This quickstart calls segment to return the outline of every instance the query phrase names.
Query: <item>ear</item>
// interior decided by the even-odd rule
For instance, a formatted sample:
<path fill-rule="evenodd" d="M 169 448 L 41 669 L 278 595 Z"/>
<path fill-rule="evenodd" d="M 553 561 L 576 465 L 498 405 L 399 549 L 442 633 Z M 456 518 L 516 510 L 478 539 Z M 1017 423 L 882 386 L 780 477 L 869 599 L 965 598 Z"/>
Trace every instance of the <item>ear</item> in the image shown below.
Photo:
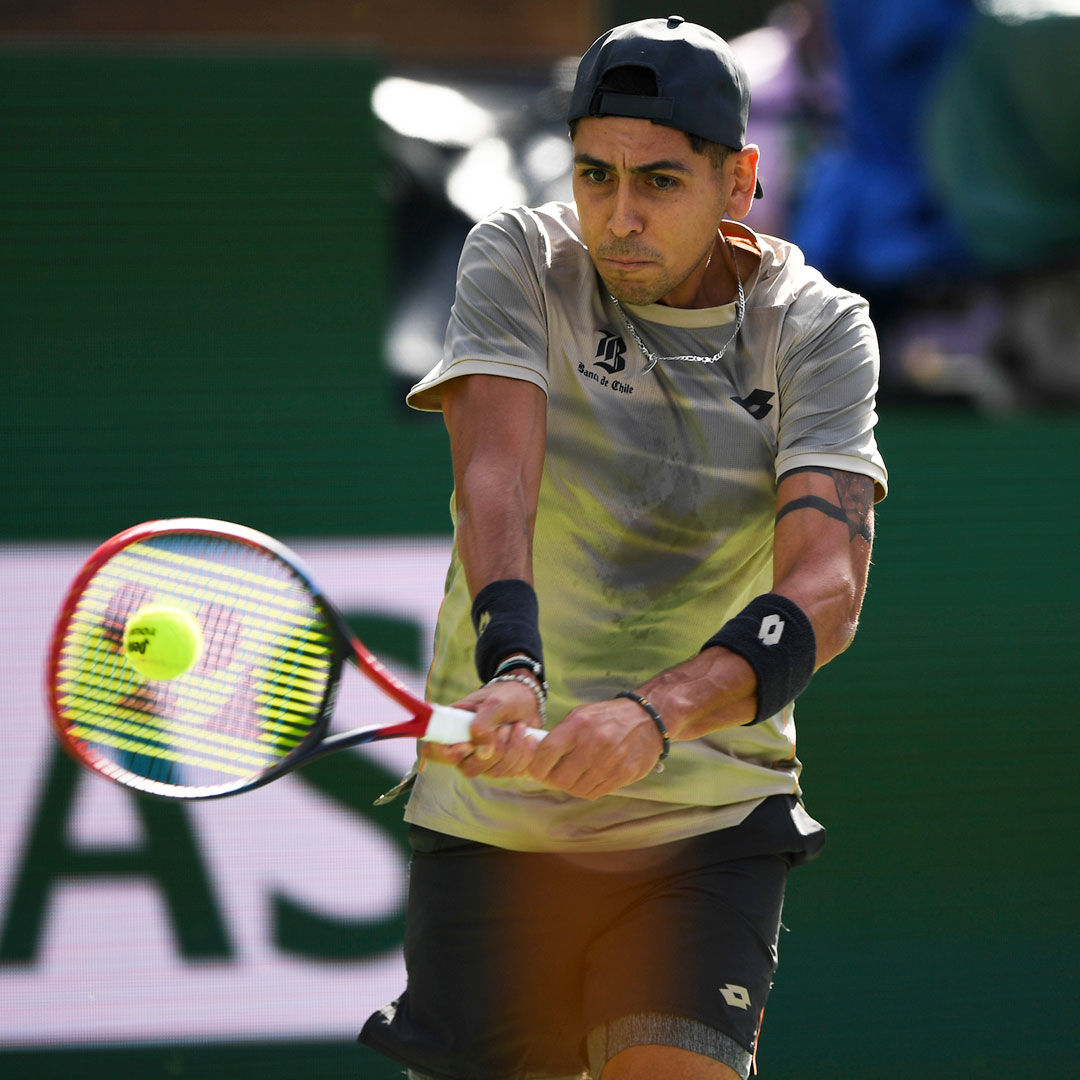
<path fill-rule="evenodd" d="M 753 204 L 757 180 L 757 170 L 759 158 L 759 150 L 756 144 L 749 144 L 740 151 L 735 152 L 729 159 L 728 164 L 732 171 L 733 186 L 726 209 L 726 215 L 733 220 L 740 220 L 748 214 Z"/>

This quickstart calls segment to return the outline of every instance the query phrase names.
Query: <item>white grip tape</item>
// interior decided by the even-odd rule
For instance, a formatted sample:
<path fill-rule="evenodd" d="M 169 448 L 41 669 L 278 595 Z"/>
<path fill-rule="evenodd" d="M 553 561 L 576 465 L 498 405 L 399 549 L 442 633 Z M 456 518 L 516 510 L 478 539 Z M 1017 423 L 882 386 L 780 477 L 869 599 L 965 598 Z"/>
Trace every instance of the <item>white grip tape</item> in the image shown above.
<path fill-rule="evenodd" d="M 446 706 L 432 705 L 432 714 L 422 740 L 445 744 L 451 744 L 470 741 L 470 726 L 475 716 L 474 712 Z M 541 740 L 547 733 L 544 729 L 529 727 L 525 732 L 528 737 Z"/>

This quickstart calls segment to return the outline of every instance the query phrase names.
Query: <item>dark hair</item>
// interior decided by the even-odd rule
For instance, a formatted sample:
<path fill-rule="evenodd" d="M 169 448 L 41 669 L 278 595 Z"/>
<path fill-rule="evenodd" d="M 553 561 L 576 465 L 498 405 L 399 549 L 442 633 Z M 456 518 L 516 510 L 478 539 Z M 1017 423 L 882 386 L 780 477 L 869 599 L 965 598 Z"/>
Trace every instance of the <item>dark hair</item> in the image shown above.
<path fill-rule="evenodd" d="M 596 90 L 655 97 L 659 95 L 655 74 L 651 69 L 640 66 L 625 65 L 611 68 L 606 74 Z M 719 171 L 730 154 L 736 152 L 734 148 L 685 132 L 692 150 L 696 153 L 707 157 L 715 170 Z M 575 138 L 578 120 L 573 120 L 569 124 L 571 139 Z"/>

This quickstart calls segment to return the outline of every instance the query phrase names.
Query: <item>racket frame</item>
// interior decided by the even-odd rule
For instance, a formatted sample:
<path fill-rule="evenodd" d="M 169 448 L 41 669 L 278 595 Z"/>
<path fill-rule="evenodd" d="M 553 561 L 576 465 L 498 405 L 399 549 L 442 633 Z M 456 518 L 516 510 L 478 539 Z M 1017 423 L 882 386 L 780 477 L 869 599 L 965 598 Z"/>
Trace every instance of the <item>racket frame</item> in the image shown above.
<path fill-rule="evenodd" d="M 283 543 L 252 528 L 221 520 L 196 517 L 151 520 L 131 527 L 110 538 L 93 551 L 68 589 L 54 628 L 46 670 L 46 693 L 52 725 L 64 750 L 78 762 L 124 786 L 162 797 L 189 799 L 219 798 L 258 788 L 292 770 L 338 750 L 380 740 L 407 736 L 445 743 L 468 741 L 472 712 L 424 702 L 391 673 L 355 636 L 345 619 L 321 591 L 304 562 Z M 251 779 L 199 787 L 166 784 L 126 770 L 107 758 L 86 753 L 66 729 L 61 705 L 58 674 L 67 630 L 87 585 L 112 557 L 135 542 L 176 534 L 218 537 L 271 553 L 295 573 L 324 617 L 334 642 L 333 657 L 323 701 L 317 718 L 300 743 L 276 763 Z M 342 664 L 347 658 L 385 695 L 412 715 L 397 723 L 371 725 L 336 734 L 326 735 L 340 682 Z"/>

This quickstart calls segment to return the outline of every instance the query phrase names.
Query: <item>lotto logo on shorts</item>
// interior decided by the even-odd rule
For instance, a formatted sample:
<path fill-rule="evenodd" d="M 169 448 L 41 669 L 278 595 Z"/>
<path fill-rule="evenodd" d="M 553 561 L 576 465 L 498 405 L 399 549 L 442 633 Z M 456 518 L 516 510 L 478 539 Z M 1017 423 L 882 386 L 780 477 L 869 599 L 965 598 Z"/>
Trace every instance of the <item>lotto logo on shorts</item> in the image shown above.
<path fill-rule="evenodd" d="M 750 998 L 749 991 L 744 987 L 728 983 L 719 989 L 727 1005 L 744 1010 L 748 1009 L 751 1003 Z"/>
<path fill-rule="evenodd" d="M 772 614 L 763 618 L 759 631 L 758 636 L 764 645 L 769 646 L 774 645 L 780 641 L 785 624 L 778 615 Z"/>

